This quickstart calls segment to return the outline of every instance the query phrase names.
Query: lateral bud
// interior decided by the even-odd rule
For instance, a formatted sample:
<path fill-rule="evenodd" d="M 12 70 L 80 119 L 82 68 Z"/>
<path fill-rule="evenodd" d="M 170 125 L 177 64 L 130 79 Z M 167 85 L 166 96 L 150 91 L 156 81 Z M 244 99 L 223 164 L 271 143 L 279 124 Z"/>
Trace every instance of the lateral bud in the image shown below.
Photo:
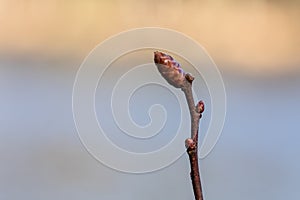
<path fill-rule="evenodd" d="M 204 103 L 201 99 L 196 106 L 196 112 L 201 113 L 199 114 L 203 113 L 203 112 L 205 108 Z"/>
<path fill-rule="evenodd" d="M 186 73 L 185 77 L 188 82 L 192 83 L 194 79 L 194 78 L 191 74 L 187 73 Z"/>
<path fill-rule="evenodd" d="M 193 147 L 195 144 L 193 139 L 189 138 L 188 137 L 185 141 L 185 146 L 187 149 Z"/>

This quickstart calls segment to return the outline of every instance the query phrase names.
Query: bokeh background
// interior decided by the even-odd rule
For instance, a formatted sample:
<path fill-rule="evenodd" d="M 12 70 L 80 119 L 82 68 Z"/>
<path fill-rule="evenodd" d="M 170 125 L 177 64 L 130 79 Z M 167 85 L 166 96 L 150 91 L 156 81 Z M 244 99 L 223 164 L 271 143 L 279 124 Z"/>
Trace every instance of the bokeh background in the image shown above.
<path fill-rule="evenodd" d="M 147 1 L 143 0 L 81 1 L 11 1 L 1 0 L 0 5 L 0 127 L 0 199 L 103 199 L 107 200 L 124 199 L 170 199 L 177 200 L 193 198 L 189 175 L 189 164 L 186 156 L 182 156 L 178 161 L 166 168 L 156 172 L 138 175 L 121 173 L 104 166 L 90 156 L 81 144 L 76 132 L 72 114 L 72 88 L 76 73 L 85 56 L 100 42 L 112 35 L 133 28 L 152 26 L 174 29 L 188 35 L 205 47 L 219 68 L 224 80 L 227 96 L 227 114 L 224 129 L 219 142 L 209 156 L 201 161 L 201 172 L 205 199 L 228 199 L 232 200 L 249 199 L 266 200 L 300 199 L 300 167 L 300 124 L 300 89 L 300 1 L 264 0 L 245 1 L 229 0 L 198 1 L 194 0 L 183 0 Z"/>

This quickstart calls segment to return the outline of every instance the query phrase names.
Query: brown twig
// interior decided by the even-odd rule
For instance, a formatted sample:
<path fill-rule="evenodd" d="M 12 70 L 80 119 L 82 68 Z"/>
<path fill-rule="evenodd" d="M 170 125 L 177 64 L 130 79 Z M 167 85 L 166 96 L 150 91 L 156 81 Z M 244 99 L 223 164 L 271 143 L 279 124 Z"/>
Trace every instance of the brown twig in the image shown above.
<path fill-rule="evenodd" d="M 191 170 L 190 174 L 192 182 L 194 194 L 196 200 L 203 200 L 202 189 L 199 170 L 198 157 L 198 136 L 199 122 L 201 117 L 204 110 L 204 105 L 203 101 L 199 101 L 199 102 L 196 106 L 193 98 L 192 87 L 192 83 L 194 78 L 191 74 L 185 73 L 177 62 L 170 56 L 161 52 L 154 52 L 154 61 L 157 66 L 159 71 L 163 77 L 167 80 L 167 82 L 177 88 L 181 88 L 185 95 L 189 109 L 190 113 L 191 123 L 191 138 L 186 139 L 185 143 L 190 162 Z"/>
<path fill-rule="evenodd" d="M 198 157 L 198 136 L 199 122 L 201 117 L 204 110 L 204 104 L 201 100 L 195 107 L 192 91 L 192 81 L 188 81 L 182 89 L 186 97 L 190 113 L 191 121 L 191 138 L 186 139 L 185 143 L 190 162 L 191 170 L 190 174 L 192 182 L 194 194 L 196 200 L 203 200 L 202 189 L 199 170 Z M 192 76 L 188 74 L 187 73 L 186 78 L 188 80 L 188 79 L 187 75 Z"/>

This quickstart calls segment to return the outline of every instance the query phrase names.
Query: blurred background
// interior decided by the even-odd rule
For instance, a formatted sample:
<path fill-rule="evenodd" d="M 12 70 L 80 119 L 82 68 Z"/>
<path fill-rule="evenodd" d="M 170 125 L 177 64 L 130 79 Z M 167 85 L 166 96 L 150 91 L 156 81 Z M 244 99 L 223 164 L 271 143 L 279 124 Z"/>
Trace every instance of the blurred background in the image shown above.
<path fill-rule="evenodd" d="M 110 200 L 121 199 L 171 199 L 175 200 L 194 199 L 189 177 L 189 164 L 186 155 L 167 168 L 152 173 L 137 175 L 121 173 L 104 166 L 89 155 L 78 138 L 72 115 L 72 89 L 77 70 L 85 57 L 96 45 L 110 36 L 129 29 L 148 26 L 155 26 L 177 30 L 193 38 L 205 48 L 218 66 L 224 80 L 227 96 L 227 115 L 221 138 L 209 156 L 200 161 L 203 186 L 206 200 L 224 199 L 237 200 L 257 199 L 266 200 L 299 199 L 300 170 L 300 126 L 300 91 L 300 0 L 256 0 L 252 1 L 220 0 L 207 1 L 183 0 L 147 1 L 143 0 L 81 1 L 14 1 L 0 0 L 0 7 L 0 161 L 0 199 L 104 199 Z"/>

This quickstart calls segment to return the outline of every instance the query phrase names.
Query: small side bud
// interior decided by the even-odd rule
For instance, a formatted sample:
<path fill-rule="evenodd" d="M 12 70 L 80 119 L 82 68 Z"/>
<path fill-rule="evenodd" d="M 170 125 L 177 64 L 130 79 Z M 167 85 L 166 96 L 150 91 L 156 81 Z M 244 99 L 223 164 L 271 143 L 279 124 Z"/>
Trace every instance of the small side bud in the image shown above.
<path fill-rule="evenodd" d="M 188 82 L 192 83 L 194 79 L 194 78 L 191 74 L 187 73 L 186 73 L 185 77 Z"/>
<path fill-rule="evenodd" d="M 205 106 L 204 107 L 204 103 L 201 99 L 201 102 L 200 100 L 196 106 L 196 112 L 200 113 L 200 114 L 204 112 Z"/>
<path fill-rule="evenodd" d="M 189 138 L 188 137 L 185 141 L 185 146 L 187 149 L 193 146 L 194 144 L 194 143 L 193 139 Z"/>

